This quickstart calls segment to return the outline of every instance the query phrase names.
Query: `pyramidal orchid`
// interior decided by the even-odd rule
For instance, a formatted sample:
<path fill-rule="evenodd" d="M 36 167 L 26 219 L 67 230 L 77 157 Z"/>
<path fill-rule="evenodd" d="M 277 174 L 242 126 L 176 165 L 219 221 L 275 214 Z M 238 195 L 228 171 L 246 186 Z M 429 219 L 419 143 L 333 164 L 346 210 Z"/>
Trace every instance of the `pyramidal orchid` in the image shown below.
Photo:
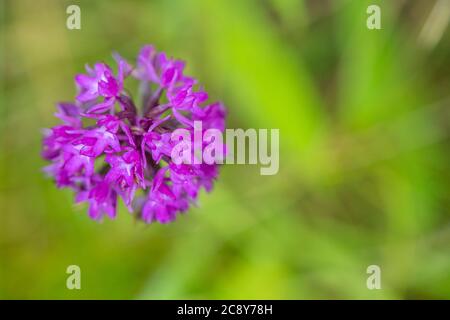
<path fill-rule="evenodd" d="M 169 58 L 163 53 L 157 53 L 152 45 L 142 47 L 134 67 L 118 54 L 113 55 L 117 65 L 117 73 L 105 63 L 97 63 L 92 67 L 86 66 L 86 74 L 76 75 L 75 80 L 78 92 L 74 103 L 59 103 L 56 115 L 62 123 L 44 132 L 42 157 L 51 163 L 43 170 L 53 178 L 59 188 L 70 188 L 74 190 L 76 203 L 85 202 L 89 205 L 88 213 L 92 219 L 100 220 L 105 216 L 113 219 L 117 213 L 118 198 L 122 198 L 127 208 L 146 223 L 158 222 L 165 223 L 173 221 L 179 213 L 185 212 L 197 199 L 200 189 L 210 191 L 218 173 L 218 164 L 175 164 L 170 157 L 174 144 L 170 136 L 178 127 L 193 131 L 195 121 L 202 121 L 204 130 L 209 129 L 225 130 L 225 107 L 220 103 L 207 104 L 208 94 L 201 89 L 195 79 L 184 74 L 184 62 Z M 141 107 L 137 106 L 130 93 L 124 87 L 124 82 L 128 77 L 139 82 Z"/>

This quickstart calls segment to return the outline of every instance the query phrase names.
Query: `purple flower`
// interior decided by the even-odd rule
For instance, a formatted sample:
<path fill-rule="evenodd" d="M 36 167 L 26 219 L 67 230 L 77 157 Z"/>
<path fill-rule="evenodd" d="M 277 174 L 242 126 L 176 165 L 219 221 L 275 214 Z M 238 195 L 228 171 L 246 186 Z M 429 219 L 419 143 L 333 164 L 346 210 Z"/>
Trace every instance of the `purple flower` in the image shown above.
<path fill-rule="evenodd" d="M 154 129 L 161 125 L 164 121 L 168 120 L 170 116 L 163 119 L 155 121 L 149 128 L 147 132 L 143 135 L 141 148 L 142 152 L 142 158 L 144 162 L 144 166 L 146 166 L 147 162 L 145 154 L 146 152 L 150 152 L 152 158 L 157 165 L 160 162 L 163 155 L 170 157 L 172 148 L 173 146 L 171 142 L 171 135 L 169 132 L 163 133 L 159 133 L 154 131 Z"/>
<path fill-rule="evenodd" d="M 117 117 L 110 115 L 105 115 L 97 123 L 97 127 L 90 130 L 85 130 L 81 137 L 72 142 L 73 145 L 81 146 L 80 150 L 80 154 L 95 158 L 104 152 L 107 153 L 120 152 L 121 150 L 120 142 L 117 133 L 120 125 L 120 121 Z"/>
<path fill-rule="evenodd" d="M 137 68 L 133 72 L 134 76 L 138 79 L 144 81 L 150 81 L 155 83 L 159 83 L 159 78 L 156 73 L 155 66 L 155 60 L 154 62 L 156 52 L 153 46 L 149 45 L 145 45 L 141 50 L 138 56 L 137 61 Z"/>
<path fill-rule="evenodd" d="M 225 120 L 226 112 L 225 108 L 222 103 L 217 102 L 202 108 L 198 108 L 193 111 L 192 119 L 195 121 L 201 121 L 203 129 L 207 129 L 214 128 L 219 130 L 223 132 L 225 129 Z"/>
<path fill-rule="evenodd" d="M 52 164 L 44 168 L 44 171 L 51 176 L 54 176 L 58 187 L 71 187 L 76 189 L 76 182 L 87 177 L 94 175 L 94 159 L 90 157 L 80 154 L 80 148 L 71 144 L 67 144 L 62 147 L 60 154 L 54 158 Z"/>
<path fill-rule="evenodd" d="M 80 74 L 75 77 L 75 81 L 79 89 L 79 93 L 76 97 L 78 101 L 82 102 L 86 102 L 91 101 L 96 99 L 100 96 L 107 97 L 113 97 L 117 95 L 119 91 L 119 82 L 115 79 L 109 66 L 103 63 L 96 63 L 93 69 L 87 65 L 86 67 L 87 75 L 83 74 Z"/>
<path fill-rule="evenodd" d="M 183 213 L 197 200 L 200 189 L 210 191 L 218 174 L 218 164 L 175 164 L 170 157 L 176 142 L 170 138 L 176 129 L 185 128 L 192 132 L 194 121 L 202 121 L 204 131 L 213 128 L 224 132 L 226 111 L 221 103 L 206 104 L 209 96 L 203 89 L 198 89 L 196 80 L 184 74 L 185 63 L 168 57 L 163 53 L 157 53 L 153 46 L 147 45 L 138 54 L 136 68 L 131 65 L 117 53 L 113 54 L 117 67 L 117 74 L 106 63 L 97 63 L 92 67 L 86 66 L 86 74 L 78 74 L 74 79 L 78 90 L 75 103 L 59 103 L 56 115 L 63 123 L 44 131 L 42 156 L 51 163 L 43 170 L 54 178 L 58 187 L 67 187 L 73 189 L 76 195 L 76 202 L 87 202 L 89 206 L 89 216 L 96 221 L 104 217 L 115 218 L 117 208 L 117 197 L 121 197 L 130 211 L 147 223 L 155 222 L 168 223 L 176 219 L 178 213 Z M 130 75 L 141 83 L 143 108 L 137 108 L 130 94 L 124 88 L 124 79 Z"/>
<path fill-rule="evenodd" d="M 76 198 L 76 202 L 86 201 L 89 202 L 89 215 L 92 219 L 97 220 L 101 219 L 104 214 L 111 218 L 115 218 L 116 214 L 117 202 L 117 194 L 115 190 L 105 181 L 97 177 L 97 180 L 92 188 L 88 191 L 83 191 L 79 192 Z"/>
<path fill-rule="evenodd" d="M 122 156 L 114 155 L 107 155 L 105 160 L 111 167 L 105 177 L 106 181 L 112 183 L 116 183 L 119 187 L 123 188 L 127 188 L 132 187 L 135 185 L 139 185 L 145 188 L 142 161 L 140 154 L 137 150 L 133 149 L 125 152 Z"/>
<path fill-rule="evenodd" d="M 54 159 L 60 155 L 62 147 L 69 143 L 82 135 L 78 132 L 77 128 L 65 125 L 54 126 L 52 129 L 47 129 L 44 131 L 44 135 L 42 155 L 44 159 L 49 160 Z"/>
<path fill-rule="evenodd" d="M 193 91 L 193 85 L 187 85 L 172 89 L 169 93 L 168 97 L 172 107 L 181 110 L 190 110 L 194 108 L 199 109 L 197 106 L 204 102 L 208 99 L 208 93 L 201 91 L 197 92 Z"/>
<path fill-rule="evenodd" d="M 185 197 L 179 197 L 173 192 L 172 188 L 168 185 L 169 179 L 165 175 L 167 171 L 167 167 L 166 167 L 159 170 L 155 176 L 147 200 L 144 205 L 142 211 L 142 218 L 146 223 L 150 223 L 154 221 L 157 221 L 161 223 L 167 223 L 173 221 L 176 217 L 176 212 L 184 212 L 189 207 L 188 199 Z"/>
<path fill-rule="evenodd" d="M 65 124 L 74 128 L 80 128 L 82 127 L 81 112 L 80 108 L 76 105 L 71 103 L 59 103 L 58 106 L 58 112 L 54 114 L 57 117 L 65 123 Z"/>
<path fill-rule="evenodd" d="M 90 113 L 102 113 L 106 111 L 113 111 L 114 105 L 123 89 L 123 79 L 131 73 L 131 66 L 122 58 L 116 54 L 115 59 L 118 65 L 118 74 L 116 78 L 113 73 L 110 67 L 103 63 L 96 63 L 93 69 L 87 65 L 86 67 L 87 75 L 83 74 L 78 74 L 75 79 L 79 92 L 76 98 L 77 102 L 91 104 L 86 111 Z"/>

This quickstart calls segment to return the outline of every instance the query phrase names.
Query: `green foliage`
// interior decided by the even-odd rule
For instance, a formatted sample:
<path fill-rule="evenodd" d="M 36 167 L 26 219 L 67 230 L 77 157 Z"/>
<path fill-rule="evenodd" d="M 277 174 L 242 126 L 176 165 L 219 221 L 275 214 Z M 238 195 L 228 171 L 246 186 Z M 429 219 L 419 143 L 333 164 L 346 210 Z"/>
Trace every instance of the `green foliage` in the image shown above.
<path fill-rule="evenodd" d="M 347 0 L 322 2 L 285 0 L 253 1 L 75 1 L 81 8 L 81 30 L 65 29 L 67 1 L 15 1 L 2 2 L 0 69 L 3 81 L 0 108 L 0 298 L 135 298 L 139 299 L 190 298 L 344 298 L 367 299 L 450 298 L 450 240 L 448 144 L 449 29 L 433 47 L 422 45 L 419 35 L 435 1 L 373 1 Z M 122 206 L 117 220 L 98 224 L 88 219 L 85 206 L 74 207 L 70 192 L 59 190 L 40 172 L 45 163 L 40 158 L 40 129 L 57 123 L 53 116 L 55 101 L 74 99 L 73 74 L 82 71 L 85 63 L 100 60 L 112 61 L 109 53 L 114 50 L 129 58 L 145 43 L 153 43 L 158 48 L 188 61 L 188 71 L 200 79 L 214 98 L 223 100 L 229 111 L 228 128 L 280 128 L 280 174 L 262 177 L 254 166 L 225 166 L 212 194 L 202 194 L 198 206 L 169 226 L 137 224 Z M 382 8 L 382 30 L 366 29 L 366 7 L 374 2 Z M 81 267 L 82 291 L 66 290 L 66 268 L 73 263 Z M 366 268 L 373 263 L 382 269 L 382 290 L 366 289 Z"/>

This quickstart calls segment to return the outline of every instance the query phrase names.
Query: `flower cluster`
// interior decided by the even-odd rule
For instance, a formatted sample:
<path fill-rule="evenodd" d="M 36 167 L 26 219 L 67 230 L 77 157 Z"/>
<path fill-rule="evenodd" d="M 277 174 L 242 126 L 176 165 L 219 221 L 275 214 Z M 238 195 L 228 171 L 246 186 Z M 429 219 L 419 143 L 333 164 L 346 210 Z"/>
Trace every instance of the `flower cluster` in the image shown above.
<path fill-rule="evenodd" d="M 75 80 L 78 91 L 75 103 L 59 103 L 56 115 L 63 123 L 45 131 L 42 156 L 52 164 L 44 168 L 45 172 L 54 178 L 58 187 L 67 187 L 75 190 L 77 202 L 87 202 L 89 206 L 89 216 L 93 219 L 100 219 L 105 215 L 111 218 L 116 216 L 118 196 L 122 198 L 127 207 L 146 223 L 156 222 L 165 223 L 175 220 L 177 213 L 184 212 L 196 201 L 200 188 L 211 191 L 213 180 L 218 176 L 218 166 L 214 164 L 176 164 L 172 161 L 171 153 L 175 143 L 171 137 L 172 132 L 179 128 L 194 130 L 193 121 L 202 121 L 204 131 L 211 128 L 225 131 L 225 109 L 221 103 L 207 104 L 208 95 L 198 85 L 196 79 L 184 75 L 184 62 L 166 57 L 164 53 L 157 53 L 153 46 L 147 45 L 141 49 L 134 67 L 117 54 L 113 55 L 117 65 L 116 74 L 106 63 L 97 63 L 92 67 L 86 66 L 87 73 L 76 75 Z M 124 82 L 128 77 L 139 80 L 142 108 L 137 108 L 130 93 L 124 87 Z"/>

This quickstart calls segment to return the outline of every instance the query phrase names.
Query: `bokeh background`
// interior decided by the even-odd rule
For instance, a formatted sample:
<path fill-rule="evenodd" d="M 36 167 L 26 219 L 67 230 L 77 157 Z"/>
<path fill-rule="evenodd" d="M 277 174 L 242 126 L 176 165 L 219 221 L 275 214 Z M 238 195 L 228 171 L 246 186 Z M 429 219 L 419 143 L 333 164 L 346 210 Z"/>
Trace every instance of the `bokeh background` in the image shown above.
<path fill-rule="evenodd" d="M 127 1 L 0 0 L 1 23 L 0 168 L 0 298 L 55 299 L 179 299 L 183 298 L 368 299 L 450 298 L 449 126 L 450 60 L 449 4 L 448 0 L 370 0 L 333 0 Z M 280 128 L 280 171 L 276 176 L 261 176 L 257 165 L 225 165 L 212 193 L 202 193 L 198 206 L 168 225 L 137 223 L 121 204 L 117 220 L 98 223 L 88 219 L 85 206 L 75 206 L 70 190 L 60 190 L 40 172 L 45 163 L 40 157 L 41 129 L 58 123 L 53 116 L 56 101 L 73 100 L 75 93 L 73 76 L 83 70 L 85 64 L 101 60 L 112 63 L 111 52 L 116 50 L 132 61 L 143 44 L 150 44 L 188 62 L 188 73 L 198 77 L 215 100 L 222 100 L 229 109 L 228 128 Z M 81 290 L 66 290 L 66 267 L 72 264 L 81 266 Z M 381 6 L 382 30 L 367 30 L 367 8 L 371 3 Z M 66 8 L 73 3 L 81 7 L 81 30 L 66 29 Z M 366 268 L 373 264 L 381 266 L 382 290 L 368 290 Z"/>

